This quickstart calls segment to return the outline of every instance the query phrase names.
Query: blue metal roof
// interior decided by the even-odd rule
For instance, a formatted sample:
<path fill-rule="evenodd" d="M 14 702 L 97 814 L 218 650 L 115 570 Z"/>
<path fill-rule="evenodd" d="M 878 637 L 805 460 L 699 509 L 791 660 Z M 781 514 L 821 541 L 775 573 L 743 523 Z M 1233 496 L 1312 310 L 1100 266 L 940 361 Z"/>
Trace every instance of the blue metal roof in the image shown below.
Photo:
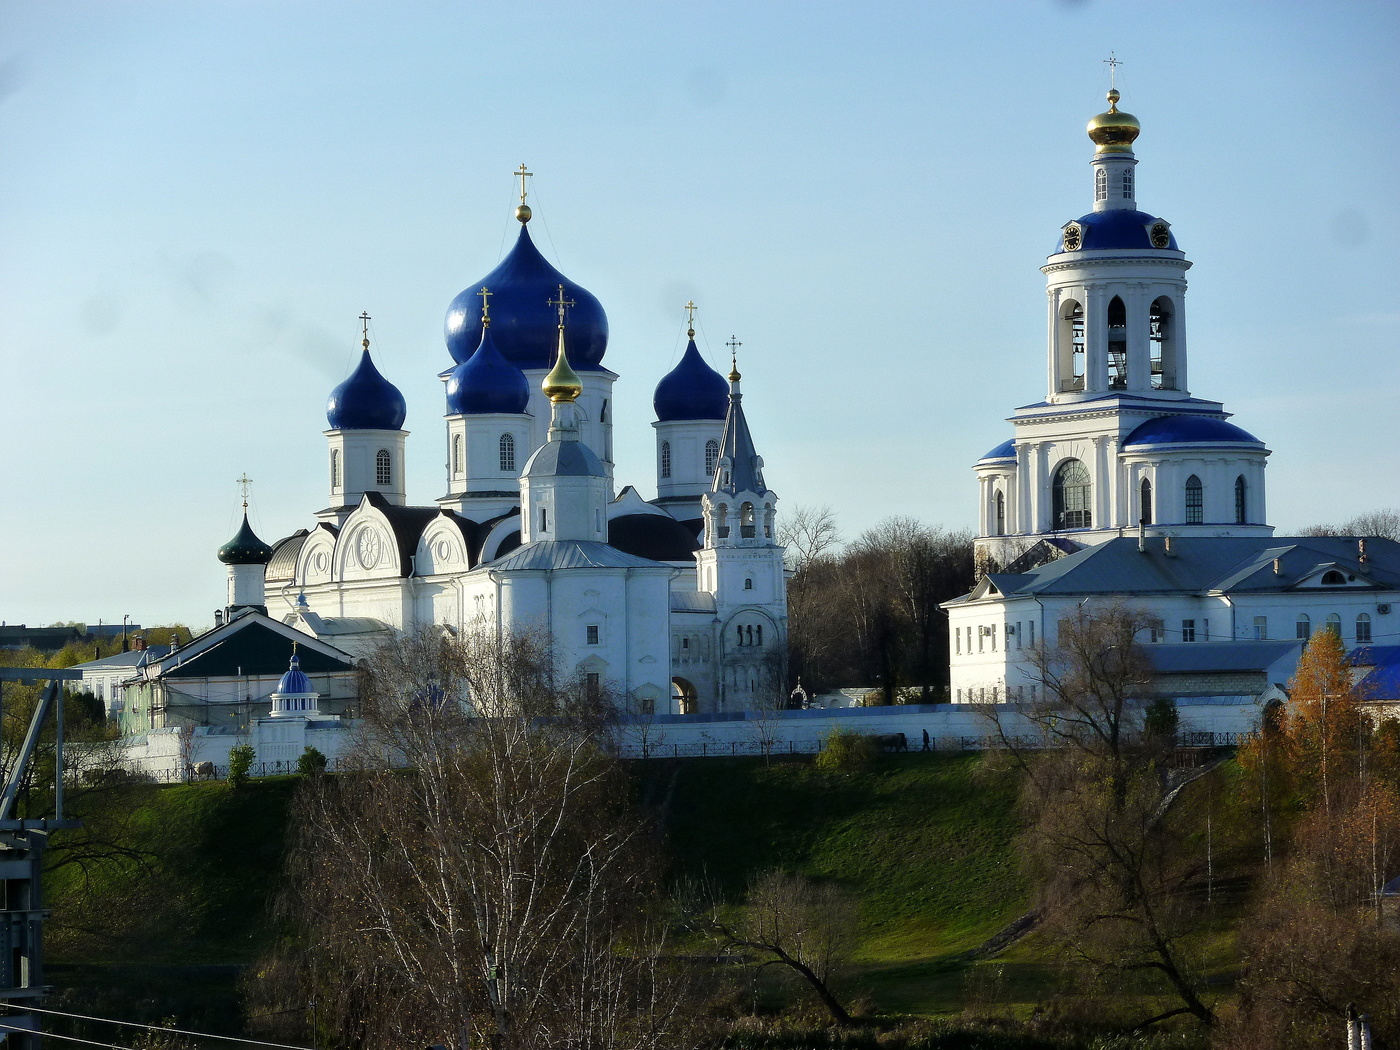
<path fill-rule="evenodd" d="M 692 336 L 680 361 L 658 384 L 654 392 L 653 404 L 658 421 L 689 420 L 724 420 L 728 406 L 728 387 L 724 378 L 703 359 Z"/>
<path fill-rule="evenodd" d="M 1147 227 L 1159 219 L 1149 213 L 1133 210 L 1109 210 L 1101 212 L 1092 212 L 1075 220 L 1082 229 L 1081 244 L 1077 251 L 1128 249 L 1153 249 Z M 1174 235 L 1170 235 L 1167 249 L 1156 249 L 1175 251 L 1179 250 Z M 1054 250 L 1055 255 L 1064 251 L 1063 233 Z"/>
<path fill-rule="evenodd" d="M 452 370 L 446 385 L 447 413 L 454 414 L 524 413 L 529 399 L 529 384 L 521 369 L 505 359 L 496 347 L 488 327 L 478 347 L 469 359 Z"/>
<path fill-rule="evenodd" d="M 1156 673 L 1183 673 L 1267 671 L 1282 660 L 1295 660 L 1301 651 L 1302 641 L 1243 641 L 1162 643 L 1145 645 L 1143 650 Z"/>
<path fill-rule="evenodd" d="M 612 568 L 652 568 L 674 572 L 670 567 L 662 563 L 628 554 L 602 542 L 592 541 L 542 541 L 529 543 L 482 567 L 494 571 L 527 570 L 541 571 L 561 569 Z"/>
<path fill-rule="evenodd" d="M 563 285 L 565 298 L 574 301 L 567 314 L 570 364 L 577 370 L 600 370 L 608 338 L 608 319 L 597 297 L 564 276 L 543 257 L 533 243 L 524 224 L 515 245 L 502 262 L 483 279 L 475 282 L 452 300 L 445 320 L 445 337 L 449 351 L 456 362 L 466 362 L 482 340 L 481 303 L 478 293 L 484 285 L 490 293 L 491 331 L 502 355 L 521 369 L 552 367 L 557 341 L 558 314 L 548 301 L 557 298 L 559 286 Z"/>
<path fill-rule="evenodd" d="M 294 652 L 290 660 L 289 669 L 282 675 L 277 686 L 274 691 L 281 694 L 306 694 L 314 691 L 310 681 L 306 674 L 300 668 L 300 661 L 298 655 Z"/>
<path fill-rule="evenodd" d="M 406 417 L 406 403 L 400 391 L 379 373 L 366 349 L 353 373 L 332 391 L 327 405 L 327 418 L 331 429 L 372 429 L 401 430 Z"/>
<path fill-rule="evenodd" d="M 606 476 L 606 471 L 598 457 L 588 446 L 577 440 L 549 441 L 534 453 L 524 468 L 522 477 L 561 476 Z"/>
<path fill-rule="evenodd" d="M 1222 419 L 1187 415 L 1173 415 L 1148 420 L 1136 428 L 1124 441 L 1124 447 L 1181 444 L 1251 444 L 1263 447 L 1261 441 L 1241 428 Z"/>
<path fill-rule="evenodd" d="M 1016 460 L 1015 444 L 1015 438 L 1004 441 L 980 458 L 979 463 L 1010 460 Z"/>

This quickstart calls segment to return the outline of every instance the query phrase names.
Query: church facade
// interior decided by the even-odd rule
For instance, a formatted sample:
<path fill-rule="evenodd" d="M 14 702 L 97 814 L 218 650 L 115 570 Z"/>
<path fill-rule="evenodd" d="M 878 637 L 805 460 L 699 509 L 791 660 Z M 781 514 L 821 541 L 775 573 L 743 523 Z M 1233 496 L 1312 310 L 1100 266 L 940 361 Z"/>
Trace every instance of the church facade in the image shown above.
<path fill-rule="evenodd" d="M 1400 544 L 1376 538 L 1275 538 L 1267 517 L 1265 474 L 1269 451 L 1257 437 L 1234 424 L 1221 403 L 1194 396 L 1189 389 L 1186 315 L 1187 261 L 1168 220 L 1138 209 L 1135 143 L 1141 129 L 1136 117 L 1118 110 L 1115 89 L 1108 110 L 1089 121 L 1093 209 L 1061 227 L 1054 250 L 1041 268 L 1047 279 L 1046 395 L 1011 414 L 1012 435 L 977 461 L 979 524 L 976 545 L 980 579 L 973 591 L 948 603 L 953 701 L 1033 700 L 1037 682 L 1030 653 L 1037 644 L 1055 645 L 1058 623 L 1088 601 L 1126 600 L 1159 618 L 1149 654 L 1162 672 L 1282 674 L 1278 644 L 1286 640 L 1299 650 L 1314 630 L 1334 629 L 1350 648 L 1394 641 L 1400 597 Z"/>
<path fill-rule="evenodd" d="M 444 371 L 446 473 L 433 504 L 410 504 L 405 469 L 406 399 L 375 367 L 366 332 L 357 369 L 329 396 L 325 504 L 307 527 L 266 546 L 249 533 L 220 551 L 229 568 L 228 618 L 252 608 L 330 645 L 358 655 L 400 633 L 434 624 L 451 632 L 545 633 L 557 654 L 559 674 L 608 695 L 627 711 L 665 713 L 731 711 L 780 704 L 784 689 L 787 618 L 783 548 L 776 542 L 776 495 L 767 486 L 745 413 L 737 366 L 725 378 L 703 360 L 691 329 L 685 354 L 655 389 L 656 499 L 614 485 L 612 389 L 618 376 L 604 366 L 609 324 L 600 301 L 545 260 L 532 242 L 522 177 L 518 240 L 501 264 L 451 301 L 444 328 L 450 361 Z"/>

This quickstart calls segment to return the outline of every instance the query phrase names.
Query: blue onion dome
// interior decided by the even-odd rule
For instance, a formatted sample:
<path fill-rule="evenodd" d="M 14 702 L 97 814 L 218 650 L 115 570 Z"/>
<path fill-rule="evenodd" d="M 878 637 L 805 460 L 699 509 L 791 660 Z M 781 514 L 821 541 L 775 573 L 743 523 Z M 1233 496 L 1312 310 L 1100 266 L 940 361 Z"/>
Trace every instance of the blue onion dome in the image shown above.
<path fill-rule="evenodd" d="M 989 451 L 979 459 L 978 463 L 988 463 L 1008 461 L 1014 462 L 1017 458 L 1014 438 L 1005 441 Z"/>
<path fill-rule="evenodd" d="M 696 347 L 692 332 L 687 348 L 679 363 L 662 378 L 655 389 L 653 404 L 658 421 L 665 422 L 677 420 L 725 420 L 730 399 L 727 381 L 705 361 Z"/>
<path fill-rule="evenodd" d="M 478 347 L 468 360 L 452 370 L 446 385 L 447 413 L 455 414 L 522 413 L 526 411 L 530 393 L 528 381 L 521 369 L 507 360 L 496 347 L 491 328 L 487 327 Z"/>
<path fill-rule="evenodd" d="M 480 343 L 482 330 L 479 290 L 484 286 L 490 290 L 490 315 L 494 338 L 503 357 L 522 369 L 549 369 L 553 364 L 557 339 L 558 315 L 548 301 L 557 298 L 562 284 L 565 298 L 574 301 L 567 314 L 570 364 L 581 370 L 600 370 L 608 338 L 608 321 L 599 300 L 589 292 L 562 275 L 539 253 L 523 224 L 517 242 L 509 254 L 491 273 L 456 296 L 448 308 L 445 325 L 446 342 L 454 361 L 465 363 Z"/>
<path fill-rule="evenodd" d="M 1138 426 L 1125 440 L 1124 447 L 1174 445 L 1178 444 L 1209 445 L 1226 444 L 1233 445 L 1248 444 L 1262 447 L 1264 443 L 1239 427 L 1218 418 L 1177 415 L 1151 419 Z"/>
<path fill-rule="evenodd" d="M 1136 210 L 1123 209 L 1089 213 L 1065 225 L 1053 253 L 1080 251 L 1135 249 L 1180 250 L 1168 223 L 1148 213 Z"/>
<path fill-rule="evenodd" d="M 352 374 L 332 391 L 327 406 L 327 418 L 332 430 L 363 429 L 401 430 L 406 417 L 406 402 L 400 391 L 380 374 L 373 364 L 367 346 L 358 365 Z"/>
<path fill-rule="evenodd" d="M 251 527 L 245 510 L 241 527 L 236 535 L 229 541 L 218 549 L 217 556 L 220 561 L 226 564 L 265 564 L 271 559 L 273 552 L 272 548 L 255 535 Z"/>
<path fill-rule="evenodd" d="M 283 674 L 275 691 L 282 694 L 305 694 L 313 691 L 310 680 L 305 673 L 301 671 L 299 658 L 294 651 L 290 661 L 289 670 Z"/>

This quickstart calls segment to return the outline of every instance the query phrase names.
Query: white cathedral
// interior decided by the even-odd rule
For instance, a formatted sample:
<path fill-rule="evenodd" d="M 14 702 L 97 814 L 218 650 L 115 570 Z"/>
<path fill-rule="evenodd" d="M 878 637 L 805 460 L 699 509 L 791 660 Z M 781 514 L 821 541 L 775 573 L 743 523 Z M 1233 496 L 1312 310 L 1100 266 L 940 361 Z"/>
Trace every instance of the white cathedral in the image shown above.
<path fill-rule="evenodd" d="M 231 625 L 250 613 L 295 629 L 351 655 L 426 624 L 454 632 L 545 632 L 554 646 L 561 674 L 608 695 L 628 711 L 676 714 L 741 710 L 782 703 L 788 614 L 783 549 L 776 541 L 775 504 L 746 421 L 737 366 L 726 379 L 705 362 L 690 331 L 685 355 L 655 388 L 656 500 L 614 486 L 612 388 L 618 376 L 602 364 L 608 341 L 607 317 L 597 298 L 550 266 L 532 242 L 522 173 L 519 238 L 502 263 L 451 301 L 446 317 L 446 342 L 453 364 L 439 376 L 445 383 L 446 490 L 431 506 L 409 505 L 405 466 L 406 400 L 372 363 L 367 333 L 358 367 L 330 394 L 326 431 L 328 500 L 313 524 L 268 546 L 247 525 L 219 553 L 228 568 L 228 604 L 222 616 Z"/>
<path fill-rule="evenodd" d="M 975 463 L 979 486 L 978 581 L 971 593 L 942 604 L 949 616 L 952 700 L 1033 700 L 1037 682 L 1030 651 L 1039 642 L 1054 645 L 1059 621 L 1090 600 L 1124 599 L 1161 618 L 1148 650 L 1159 676 L 1226 691 L 1245 678 L 1282 685 L 1313 630 L 1334 629 L 1361 664 L 1373 643 L 1395 644 L 1400 591 L 1400 543 L 1357 537 L 1274 538 L 1265 505 L 1265 468 L 1269 451 L 1260 440 L 1231 422 L 1221 403 L 1192 396 L 1187 386 L 1186 259 L 1167 220 L 1138 209 L 1133 144 L 1141 131 L 1138 119 L 1118 109 L 1119 92 L 1112 90 L 1109 109 L 1089 120 L 1094 210 L 1064 225 L 1042 272 L 1047 278 L 1047 390 L 1044 399 L 1014 410 L 1011 436 Z"/>

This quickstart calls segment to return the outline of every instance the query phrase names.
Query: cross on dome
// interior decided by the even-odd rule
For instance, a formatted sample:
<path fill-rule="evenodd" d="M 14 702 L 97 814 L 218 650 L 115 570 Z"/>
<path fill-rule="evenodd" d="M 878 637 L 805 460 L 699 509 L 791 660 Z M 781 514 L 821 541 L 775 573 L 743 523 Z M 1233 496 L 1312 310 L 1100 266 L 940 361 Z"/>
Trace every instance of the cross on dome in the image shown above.
<path fill-rule="evenodd" d="M 533 213 L 526 202 L 527 196 L 527 178 L 534 176 L 527 169 L 523 161 L 514 174 L 520 179 L 520 191 L 519 198 L 520 202 L 515 211 L 516 218 L 523 224 L 528 223 Z"/>
<path fill-rule="evenodd" d="M 571 299 L 566 299 L 564 293 L 566 287 L 562 284 L 558 284 L 558 299 L 548 299 L 545 304 L 557 308 L 560 328 L 564 328 L 565 318 L 565 308 L 576 305 L 575 301 Z"/>
<path fill-rule="evenodd" d="M 1116 60 L 1115 52 L 1111 51 L 1109 59 L 1103 60 L 1105 65 L 1109 66 L 1110 80 L 1110 90 L 1116 90 L 1116 68 L 1124 63 L 1120 60 Z"/>
<path fill-rule="evenodd" d="M 363 311 L 359 318 L 362 322 L 362 348 L 367 351 L 369 349 L 368 328 L 368 323 L 371 318 L 367 311 Z"/>
<path fill-rule="evenodd" d="M 489 299 L 492 294 L 484 284 L 479 291 L 475 294 L 482 299 L 482 317 L 483 327 L 489 327 L 490 323 L 489 316 Z"/>
<path fill-rule="evenodd" d="M 685 307 L 688 314 L 688 328 L 687 333 L 689 338 L 693 338 L 695 334 L 693 321 L 695 312 L 697 308 L 693 300 L 689 300 Z"/>
<path fill-rule="evenodd" d="M 725 344 L 731 349 L 731 373 L 729 377 L 730 381 L 734 382 L 739 381 L 741 377 L 737 369 L 737 349 L 743 345 L 735 335 L 731 335 L 731 339 Z"/>
<path fill-rule="evenodd" d="M 243 509 L 246 511 L 249 505 L 248 500 L 251 485 L 254 480 L 247 476 L 246 471 L 234 482 L 240 486 Z"/>

